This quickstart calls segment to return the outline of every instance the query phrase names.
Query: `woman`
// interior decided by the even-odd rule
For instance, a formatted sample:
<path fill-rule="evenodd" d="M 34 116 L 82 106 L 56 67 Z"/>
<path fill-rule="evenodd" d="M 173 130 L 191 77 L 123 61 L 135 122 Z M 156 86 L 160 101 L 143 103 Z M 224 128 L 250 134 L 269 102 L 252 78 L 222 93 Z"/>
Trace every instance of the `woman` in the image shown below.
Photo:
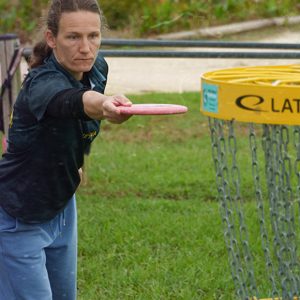
<path fill-rule="evenodd" d="M 131 106 L 131 102 L 125 96 L 104 96 L 104 92 L 108 70 L 106 62 L 97 52 L 100 46 L 102 15 L 96 0 L 53 0 L 49 9 L 44 40 L 35 46 L 31 69 L 24 82 L 14 107 L 10 127 L 7 152 L 0 162 L 0 300 L 45 300 L 76 299 L 76 246 L 77 240 L 75 192 L 80 182 L 79 171 L 83 164 L 84 153 L 99 131 L 100 120 L 105 119 L 113 123 L 122 123 L 129 118 L 119 113 L 118 106 L 123 105 Z"/>

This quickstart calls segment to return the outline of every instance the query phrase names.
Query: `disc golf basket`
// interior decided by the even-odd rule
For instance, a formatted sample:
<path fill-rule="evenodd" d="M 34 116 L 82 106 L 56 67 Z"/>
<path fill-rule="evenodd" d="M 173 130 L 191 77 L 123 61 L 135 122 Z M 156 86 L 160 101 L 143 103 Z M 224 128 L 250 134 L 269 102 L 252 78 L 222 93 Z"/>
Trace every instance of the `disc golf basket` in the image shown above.
<path fill-rule="evenodd" d="M 300 131 L 300 65 L 251 67 L 228 69 L 205 73 L 202 77 L 202 91 L 201 112 L 208 117 L 211 136 L 212 154 L 216 175 L 217 195 L 219 202 L 231 272 L 238 299 L 300 299 Z"/>

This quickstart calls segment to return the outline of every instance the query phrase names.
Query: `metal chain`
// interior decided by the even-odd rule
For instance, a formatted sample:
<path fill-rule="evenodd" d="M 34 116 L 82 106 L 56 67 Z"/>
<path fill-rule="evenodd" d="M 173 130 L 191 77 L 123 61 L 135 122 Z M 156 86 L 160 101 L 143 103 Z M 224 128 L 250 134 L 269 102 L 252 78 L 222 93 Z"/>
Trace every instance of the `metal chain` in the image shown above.
<path fill-rule="evenodd" d="M 231 156 L 231 181 L 233 185 L 233 195 L 235 212 L 238 217 L 239 234 L 241 247 L 242 256 L 244 259 L 244 268 L 247 275 L 247 281 L 249 288 L 248 294 L 252 295 L 256 295 L 258 294 L 254 275 L 253 258 L 250 252 L 248 231 L 246 226 L 245 221 L 243 210 L 243 206 L 240 188 L 241 184 L 240 173 L 236 156 L 237 154 L 237 142 L 234 130 L 234 121 L 226 121 L 227 125 L 229 129 L 228 138 L 229 152 Z"/>
<path fill-rule="evenodd" d="M 298 207 L 298 210 L 300 210 L 300 126 L 295 126 L 293 132 L 293 142 L 296 154 L 295 156 L 296 156 L 294 164 L 294 171 L 297 179 L 296 192 L 295 202 Z M 298 214 L 298 222 L 300 225 L 300 214 Z"/>
<path fill-rule="evenodd" d="M 299 264 L 297 256 L 297 241 L 295 221 L 294 199 L 294 195 L 292 187 L 292 166 L 291 155 L 289 154 L 290 136 L 290 132 L 287 126 L 281 126 L 281 141 L 283 161 L 283 168 L 282 170 L 284 179 L 283 184 L 284 197 L 283 197 L 285 209 L 285 218 L 286 240 L 288 247 L 288 260 L 286 263 L 289 273 L 289 277 L 291 281 L 291 289 L 289 290 L 291 298 L 297 294 L 299 296 L 300 287 L 299 268 Z"/>
<path fill-rule="evenodd" d="M 293 196 L 290 177 L 291 173 L 291 160 L 288 154 L 289 136 L 289 132 L 287 127 L 282 125 L 265 125 L 265 129 L 264 134 L 269 143 L 265 143 L 265 149 L 266 176 L 268 180 L 269 196 L 271 215 L 271 219 L 274 236 L 273 240 L 275 253 L 278 264 L 278 272 L 281 284 L 282 296 L 285 299 L 291 299 L 298 294 L 299 286 L 299 276 L 297 276 L 295 271 L 298 267 L 296 254 L 295 233 L 293 205 Z"/>
<path fill-rule="evenodd" d="M 258 156 L 258 147 L 257 145 L 255 129 L 253 124 L 249 124 L 249 143 L 251 152 L 252 164 L 252 173 L 255 193 L 257 204 L 257 208 L 260 227 L 261 243 L 265 259 L 265 263 L 266 269 L 269 279 L 271 283 L 272 297 L 278 296 L 279 294 L 276 283 L 277 281 L 275 273 L 274 266 L 272 262 L 272 253 L 270 249 L 270 243 L 266 221 L 265 204 L 263 200 L 263 194 L 261 186 L 261 180 L 259 163 Z M 263 144 L 267 142 L 266 139 L 262 139 Z"/>
<path fill-rule="evenodd" d="M 256 134 L 254 124 L 249 124 L 249 138 L 252 172 L 260 232 L 262 249 L 264 254 L 266 273 L 271 285 L 271 292 L 273 299 L 280 297 L 284 300 L 291 300 L 299 296 L 300 288 L 300 266 L 298 260 L 296 213 L 296 207 L 300 212 L 300 127 L 295 127 L 293 133 L 293 144 L 290 139 L 291 135 L 289 127 L 282 125 L 262 125 L 262 148 L 265 164 L 264 169 L 266 178 L 262 178 L 260 167 L 260 159 Z M 237 142 L 233 121 L 226 121 L 209 118 L 209 124 L 211 135 L 212 155 L 216 173 L 216 180 L 226 246 L 228 251 L 232 277 L 234 282 L 238 298 L 243 300 L 258 299 L 258 290 L 254 273 L 253 260 L 249 244 L 249 237 L 244 215 L 243 198 L 241 194 L 241 178 L 239 166 L 237 159 Z M 292 160 L 291 150 L 295 152 L 295 161 Z M 293 191 L 293 184 L 296 180 L 296 192 Z M 296 176 L 293 180 L 293 171 Z M 266 199 L 263 197 L 266 192 Z"/>
<path fill-rule="evenodd" d="M 237 296 L 241 299 L 248 299 L 249 292 L 247 282 L 247 275 L 241 261 L 243 257 L 238 242 L 237 233 L 238 227 L 235 220 L 234 210 L 236 210 L 234 203 L 234 196 L 233 198 L 230 183 L 230 177 L 228 163 L 228 150 L 223 128 L 224 121 L 209 118 L 209 125 L 211 132 L 212 154 L 216 172 L 216 179 L 222 219 L 224 227 L 224 235 L 229 257 L 229 261 L 231 268 L 232 277 L 236 288 Z M 236 194 L 235 198 L 238 199 L 240 197 L 239 192 L 239 172 L 237 168 L 236 161 L 231 169 L 231 173 L 236 180 L 235 185 Z M 234 162 L 236 152 L 235 143 L 232 139 L 234 135 L 231 134 L 229 139 L 231 144 L 230 149 Z M 248 275 L 252 273 L 250 267 L 248 270 Z M 246 259 L 246 261 L 251 257 L 249 255 Z M 251 275 L 251 281 L 255 278 Z M 244 244 L 248 244 L 246 240 Z"/>

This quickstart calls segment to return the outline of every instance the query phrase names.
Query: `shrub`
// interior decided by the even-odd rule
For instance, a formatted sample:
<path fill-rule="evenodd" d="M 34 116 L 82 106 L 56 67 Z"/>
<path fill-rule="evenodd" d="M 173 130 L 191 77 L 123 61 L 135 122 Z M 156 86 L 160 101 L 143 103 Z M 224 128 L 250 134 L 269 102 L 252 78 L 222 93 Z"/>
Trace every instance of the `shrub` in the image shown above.
<path fill-rule="evenodd" d="M 290 14 L 295 14 L 299 8 L 298 0 L 138 0 L 134 1 L 130 0 L 99 0 L 100 4 L 108 22 L 109 27 L 114 30 L 125 31 L 129 31 L 132 36 L 138 37 L 178 30 L 185 30 L 202 27 L 258 18 L 282 16 Z M 48 1 L 46 0 L 13 0 L 9 1 L 5 0 L 0 0 L 0 33 L 16 32 L 24 40 L 29 40 L 37 26 L 39 18 Z"/>

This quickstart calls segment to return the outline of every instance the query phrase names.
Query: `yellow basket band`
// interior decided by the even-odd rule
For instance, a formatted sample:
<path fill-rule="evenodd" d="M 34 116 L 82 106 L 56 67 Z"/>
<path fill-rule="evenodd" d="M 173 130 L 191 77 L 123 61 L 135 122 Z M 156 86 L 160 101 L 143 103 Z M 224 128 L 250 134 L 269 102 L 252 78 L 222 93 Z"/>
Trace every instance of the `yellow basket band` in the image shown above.
<path fill-rule="evenodd" d="M 205 115 L 226 120 L 237 120 L 237 121 L 258 123 L 300 125 L 300 65 L 291 65 L 289 66 L 275 66 L 239 68 L 228 69 L 205 73 L 202 77 L 201 82 L 202 97 L 201 106 L 201 112 Z"/>

